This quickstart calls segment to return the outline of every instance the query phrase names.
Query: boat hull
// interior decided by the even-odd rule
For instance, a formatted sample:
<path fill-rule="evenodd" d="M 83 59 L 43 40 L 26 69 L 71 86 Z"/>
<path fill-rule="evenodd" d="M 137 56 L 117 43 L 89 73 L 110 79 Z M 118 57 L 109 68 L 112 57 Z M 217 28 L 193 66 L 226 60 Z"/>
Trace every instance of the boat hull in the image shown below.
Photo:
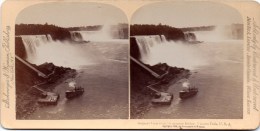
<path fill-rule="evenodd" d="M 71 99 L 78 96 L 82 95 L 84 93 L 84 89 L 82 88 L 80 89 L 74 90 L 70 90 L 66 91 L 66 93 L 65 94 L 67 99 Z"/>
<path fill-rule="evenodd" d="M 195 91 L 181 91 L 179 92 L 179 96 L 181 99 L 185 99 L 195 96 L 198 92 L 198 90 L 193 90 Z"/>

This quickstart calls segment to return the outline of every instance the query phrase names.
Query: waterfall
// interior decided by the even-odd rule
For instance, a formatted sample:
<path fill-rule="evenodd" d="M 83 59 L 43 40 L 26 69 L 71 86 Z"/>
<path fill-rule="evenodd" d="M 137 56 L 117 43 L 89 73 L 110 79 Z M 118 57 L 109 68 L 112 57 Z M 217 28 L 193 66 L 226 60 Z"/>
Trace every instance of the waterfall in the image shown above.
<path fill-rule="evenodd" d="M 75 31 L 71 31 L 70 33 L 71 35 L 71 39 L 75 41 L 83 41 L 82 33 L 80 32 Z"/>
<path fill-rule="evenodd" d="M 204 59 L 203 59 L 199 49 L 194 45 L 188 44 L 181 42 L 167 41 L 164 35 L 158 36 L 160 35 L 152 35 L 150 36 L 133 36 L 134 39 L 135 37 L 135 41 L 139 50 L 140 57 L 139 58 L 140 61 L 146 64 L 153 65 L 155 65 L 159 63 L 166 63 L 171 66 L 184 67 L 182 68 L 192 69 L 200 65 L 204 65 L 205 63 Z"/>
<path fill-rule="evenodd" d="M 107 25 L 104 25 L 100 30 L 96 31 L 70 31 L 72 40 L 77 41 L 108 41 L 112 39 L 113 39 L 112 36 L 111 26 Z"/>
<path fill-rule="evenodd" d="M 104 35 L 105 34 L 99 31 L 72 31 L 70 32 L 71 34 L 72 40 L 76 41 L 80 41 L 78 42 L 83 41 L 103 41 L 107 39 L 104 39 L 108 37 L 105 37 L 101 36 Z M 100 35 L 101 33 L 102 35 Z"/>
<path fill-rule="evenodd" d="M 33 63 L 34 60 L 35 62 L 38 47 L 49 42 L 53 41 L 52 37 L 49 35 L 21 35 L 22 40 L 25 48 L 27 58 L 25 59 L 31 63 Z"/>
<path fill-rule="evenodd" d="M 118 25 L 103 25 L 101 29 L 100 30 L 88 31 L 84 30 L 76 31 L 70 31 L 72 40 L 81 42 L 82 41 L 95 41 L 93 42 L 100 41 L 111 41 L 120 39 L 124 39 L 128 38 L 128 31 L 127 27 L 122 27 Z"/>
<path fill-rule="evenodd" d="M 23 44 L 25 48 L 26 57 L 25 59 L 30 63 L 38 65 L 42 64 L 46 62 L 50 62 L 58 66 L 62 66 L 74 68 L 78 68 L 83 65 L 87 65 L 92 64 L 94 63 L 92 57 L 94 58 L 92 54 L 94 54 L 92 50 L 93 49 L 83 49 L 84 45 L 72 43 L 69 41 L 54 41 L 51 36 L 52 35 L 23 35 L 19 36 L 21 37 Z"/>
<path fill-rule="evenodd" d="M 197 39 L 196 40 L 196 35 L 194 33 L 188 32 L 186 33 L 184 33 L 185 39 L 185 40 L 190 41 L 196 41 Z"/>
<path fill-rule="evenodd" d="M 162 42 L 167 42 L 166 37 L 163 35 L 161 35 Z"/>
<path fill-rule="evenodd" d="M 53 41 L 53 40 L 50 34 L 47 34 L 46 36 L 48 41 Z"/>
<path fill-rule="evenodd" d="M 145 64 L 147 62 L 149 58 L 150 50 L 154 45 L 158 44 L 162 44 L 165 40 L 165 36 L 163 34 L 162 36 L 158 35 L 151 35 L 149 36 L 134 36 L 135 38 L 140 51 L 141 58 L 141 62 L 142 60 Z"/>

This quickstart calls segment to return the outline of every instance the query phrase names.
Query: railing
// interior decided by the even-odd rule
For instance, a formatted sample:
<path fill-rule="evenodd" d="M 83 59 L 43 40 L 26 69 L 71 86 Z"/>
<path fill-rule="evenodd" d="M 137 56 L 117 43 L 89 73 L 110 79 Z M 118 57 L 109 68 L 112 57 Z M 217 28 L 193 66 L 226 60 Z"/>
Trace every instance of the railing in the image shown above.
<path fill-rule="evenodd" d="M 154 76 L 154 77 L 159 78 L 160 76 L 160 75 L 153 71 L 149 68 L 147 67 L 143 64 L 134 58 L 130 56 L 130 59 L 136 63 L 140 66 L 142 67 Z"/>
<path fill-rule="evenodd" d="M 44 78 L 45 78 L 49 77 L 43 73 L 31 65 L 27 62 L 23 60 L 23 59 L 16 55 L 15 54 L 15 58 L 16 58 L 21 62 L 23 63 L 27 66 L 34 71 L 38 73 L 38 75 Z"/>
<path fill-rule="evenodd" d="M 23 59 L 16 55 L 15 56 L 19 61 L 23 63 L 31 69 L 36 72 L 37 72 L 37 73 L 40 77 L 47 78 L 48 78 L 55 73 L 56 67 L 54 68 L 53 72 L 47 75 L 46 75 L 31 65 L 27 62 L 23 60 Z M 39 88 L 40 85 L 43 85 L 47 83 L 46 81 L 41 83 L 40 83 L 30 87 L 38 90 L 42 92 L 47 92 Z"/>
<path fill-rule="evenodd" d="M 150 73 L 150 74 L 159 79 L 163 78 L 163 77 L 169 73 L 169 70 L 167 70 L 164 74 L 160 75 L 155 72 L 146 66 L 142 63 L 137 60 L 131 56 L 130 55 L 130 59 L 142 67 Z"/>

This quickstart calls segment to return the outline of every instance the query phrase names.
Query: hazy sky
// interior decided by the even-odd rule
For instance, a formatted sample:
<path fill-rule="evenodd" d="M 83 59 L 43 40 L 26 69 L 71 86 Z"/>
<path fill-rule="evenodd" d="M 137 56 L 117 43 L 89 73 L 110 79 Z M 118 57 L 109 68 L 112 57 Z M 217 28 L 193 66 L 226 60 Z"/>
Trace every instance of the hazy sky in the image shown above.
<path fill-rule="evenodd" d="M 128 23 L 127 17 L 125 15 L 121 10 L 109 5 L 94 3 L 47 3 L 45 4 L 39 4 L 28 7 L 21 11 L 16 20 L 16 24 L 24 23 L 25 24 L 45 24 L 46 22 L 49 24 L 54 24 L 63 27 L 81 26 L 94 25 L 112 24 L 123 23 Z"/>
<path fill-rule="evenodd" d="M 142 7 L 137 11 L 135 13 L 132 17 L 131 21 L 132 23 L 130 24 L 158 24 L 160 23 L 169 25 L 175 27 L 190 27 L 194 26 L 215 25 L 223 25 L 235 23 L 242 23 L 242 18 L 238 12 L 234 9 L 228 6 L 211 2 L 199 2 L 164 2 L 153 4 L 147 5 L 143 7 Z"/>

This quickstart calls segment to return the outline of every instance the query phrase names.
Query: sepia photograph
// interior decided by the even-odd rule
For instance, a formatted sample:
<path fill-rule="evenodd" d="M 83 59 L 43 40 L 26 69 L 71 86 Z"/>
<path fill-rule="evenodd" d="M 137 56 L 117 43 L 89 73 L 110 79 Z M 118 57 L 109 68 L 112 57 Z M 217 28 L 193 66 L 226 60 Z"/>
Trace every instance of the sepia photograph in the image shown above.
<path fill-rule="evenodd" d="M 252 1 L 239 1 L 227 0 L 223 1 L 199 0 L 188 1 L 172 0 L 84 0 L 67 0 L 63 1 L 51 0 L 46 1 L 38 0 L 5 0 L 1 5 L 1 89 L 1 125 L 3 129 L 77 129 L 81 130 L 90 129 L 112 129 L 120 130 L 124 129 L 159 130 L 163 129 L 190 130 L 196 129 L 201 130 L 213 129 L 218 130 L 253 130 L 259 128 L 259 107 L 260 48 L 260 26 L 259 3 Z"/>
<path fill-rule="evenodd" d="M 22 10 L 16 18 L 15 25 L 15 59 L 16 91 L 16 119 L 23 120 L 45 120 L 100 119 L 128 119 L 129 114 L 128 103 L 129 91 L 128 84 L 128 48 L 129 44 L 128 33 L 128 20 L 124 13 L 119 9 L 113 6 L 105 4 L 85 2 L 84 3 L 76 2 L 50 2 L 30 6 Z"/>
<path fill-rule="evenodd" d="M 146 5 L 140 8 L 133 14 L 130 24 L 130 75 L 131 79 L 130 106 L 130 113 L 131 119 L 243 119 L 243 23 L 243 19 L 239 12 L 230 6 L 213 2 L 203 2 L 196 1 L 192 2 L 160 2 Z"/>

